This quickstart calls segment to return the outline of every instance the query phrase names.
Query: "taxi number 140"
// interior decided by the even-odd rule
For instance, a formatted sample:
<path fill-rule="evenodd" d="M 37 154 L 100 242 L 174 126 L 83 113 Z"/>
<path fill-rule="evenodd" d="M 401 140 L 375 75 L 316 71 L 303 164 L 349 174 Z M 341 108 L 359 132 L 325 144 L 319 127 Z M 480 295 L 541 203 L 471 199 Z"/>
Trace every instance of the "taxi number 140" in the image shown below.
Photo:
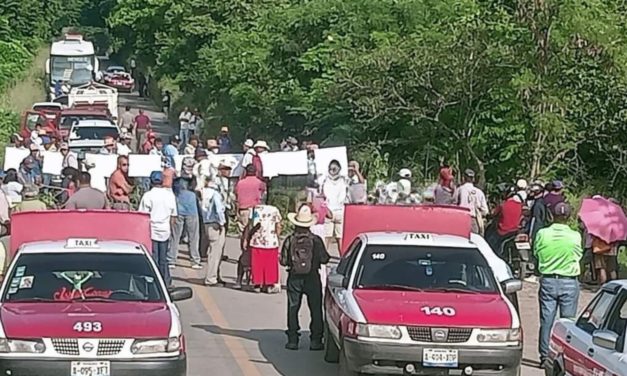
<path fill-rule="evenodd" d="M 451 317 L 456 315 L 456 312 L 454 308 L 450 307 L 441 307 L 437 306 L 433 307 L 427 306 L 421 307 L 421 311 L 428 315 L 447 316 Z"/>
<path fill-rule="evenodd" d="M 73 326 L 73 330 L 79 332 L 95 332 L 97 333 L 102 331 L 102 326 L 101 322 L 78 322 Z"/>

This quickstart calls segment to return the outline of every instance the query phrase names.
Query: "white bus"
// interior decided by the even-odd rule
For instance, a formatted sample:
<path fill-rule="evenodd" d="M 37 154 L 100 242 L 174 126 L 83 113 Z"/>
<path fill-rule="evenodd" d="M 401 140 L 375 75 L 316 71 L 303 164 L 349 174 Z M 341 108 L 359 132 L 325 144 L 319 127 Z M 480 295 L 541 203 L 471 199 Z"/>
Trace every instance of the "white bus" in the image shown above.
<path fill-rule="evenodd" d="M 58 82 L 64 88 L 63 92 L 67 93 L 71 87 L 80 86 L 89 83 L 93 80 L 94 75 L 99 69 L 99 63 L 92 43 L 84 40 L 82 35 L 69 33 L 64 35 L 63 39 L 52 43 L 50 51 L 50 57 L 46 63 L 46 72 L 48 79 L 51 99 L 55 98 L 55 86 Z"/>

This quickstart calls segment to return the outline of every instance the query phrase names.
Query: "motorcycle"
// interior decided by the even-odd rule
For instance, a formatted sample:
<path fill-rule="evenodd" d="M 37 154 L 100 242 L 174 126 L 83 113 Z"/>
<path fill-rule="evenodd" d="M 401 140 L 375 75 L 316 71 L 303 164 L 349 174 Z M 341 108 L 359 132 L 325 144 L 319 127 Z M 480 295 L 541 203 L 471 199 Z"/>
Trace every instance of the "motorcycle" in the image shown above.
<path fill-rule="evenodd" d="M 501 245 L 501 253 L 502 257 L 510 266 L 515 277 L 519 279 L 524 279 L 536 274 L 536 260 L 533 254 L 531 241 L 527 229 L 527 224 L 531 219 L 529 207 L 523 208 L 523 217 L 518 232 L 506 238 Z"/>

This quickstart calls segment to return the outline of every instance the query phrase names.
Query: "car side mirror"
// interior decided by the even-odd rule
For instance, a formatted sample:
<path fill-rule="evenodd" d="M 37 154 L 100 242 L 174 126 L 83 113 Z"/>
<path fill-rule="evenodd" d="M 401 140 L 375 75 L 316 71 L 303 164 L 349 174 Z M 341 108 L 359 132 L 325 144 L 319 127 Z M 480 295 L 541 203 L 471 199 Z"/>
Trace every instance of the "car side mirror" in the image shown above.
<path fill-rule="evenodd" d="M 337 273 L 333 273 L 328 275 L 327 281 L 327 285 L 330 287 L 337 288 L 347 288 L 348 286 L 348 278 L 347 278 L 341 274 Z"/>
<path fill-rule="evenodd" d="M 505 294 L 512 294 L 519 291 L 523 289 L 522 281 L 518 279 L 508 279 L 510 280 L 503 281 L 501 284 Z"/>
<path fill-rule="evenodd" d="M 603 348 L 615 351 L 619 336 L 615 333 L 607 330 L 596 330 L 593 333 L 592 341 L 593 339 L 593 344 Z"/>
<path fill-rule="evenodd" d="M 177 287 L 170 290 L 169 289 L 169 294 L 172 301 L 180 301 L 184 300 L 191 299 L 193 295 L 193 290 L 189 287 Z"/>

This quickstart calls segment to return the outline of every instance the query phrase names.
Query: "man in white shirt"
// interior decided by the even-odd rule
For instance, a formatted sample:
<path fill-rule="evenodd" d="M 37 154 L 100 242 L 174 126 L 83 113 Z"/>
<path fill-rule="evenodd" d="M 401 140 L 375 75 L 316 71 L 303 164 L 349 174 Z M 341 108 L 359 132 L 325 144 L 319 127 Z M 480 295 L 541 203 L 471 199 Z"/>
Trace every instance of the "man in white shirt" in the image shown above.
<path fill-rule="evenodd" d="M 328 174 L 321 186 L 321 190 L 326 200 L 327 206 L 331 214 L 332 218 L 325 221 L 325 239 L 327 250 L 333 239 L 335 239 L 339 249 L 341 246 L 342 232 L 343 228 L 344 206 L 347 202 L 348 198 L 348 179 L 340 174 L 341 169 L 340 164 L 337 160 L 332 160 L 329 165 Z"/>
<path fill-rule="evenodd" d="M 78 170 L 78 162 L 76 154 L 70 151 L 68 143 L 64 142 L 60 144 L 60 152 L 63 157 L 62 166 L 62 168 L 70 167 L 74 168 Z"/>
<path fill-rule="evenodd" d="M 217 174 L 217 170 L 213 170 L 212 162 L 208 158 L 207 152 L 204 150 L 197 150 L 195 154 L 196 163 L 193 168 L 193 175 L 196 179 L 196 190 L 201 191 L 205 186 L 206 182 L 213 179 Z"/>
<path fill-rule="evenodd" d="M 188 107 L 185 107 L 179 116 L 179 120 L 180 132 L 179 134 L 181 141 L 184 145 L 188 143 L 189 137 L 189 124 L 192 119 L 192 113 L 190 112 Z"/>
<path fill-rule="evenodd" d="M 482 190 L 474 186 L 475 172 L 470 169 L 466 169 L 464 173 L 464 184 L 460 185 L 456 190 L 453 197 L 453 202 L 461 207 L 469 208 L 472 219 L 472 232 L 483 235 L 484 229 L 484 218 L 489 212 L 485 195 Z"/>
<path fill-rule="evenodd" d="M 133 137 L 130 133 L 123 133 L 120 135 L 120 139 L 117 145 L 117 153 L 118 155 L 127 156 L 132 153 L 131 148 L 131 144 Z"/>
<path fill-rule="evenodd" d="M 153 171 L 150 176 L 150 181 L 152 188 L 142 196 L 138 211 L 150 214 L 152 248 L 152 256 L 160 271 L 168 288 L 172 284 L 168 266 L 167 255 L 169 247 L 169 241 L 171 234 L 171 227 L 176 219 L 177 213 L 177 205 L 175 196 L 171 189 L 163 188 L 163 175 L 161 171 Z"/>

